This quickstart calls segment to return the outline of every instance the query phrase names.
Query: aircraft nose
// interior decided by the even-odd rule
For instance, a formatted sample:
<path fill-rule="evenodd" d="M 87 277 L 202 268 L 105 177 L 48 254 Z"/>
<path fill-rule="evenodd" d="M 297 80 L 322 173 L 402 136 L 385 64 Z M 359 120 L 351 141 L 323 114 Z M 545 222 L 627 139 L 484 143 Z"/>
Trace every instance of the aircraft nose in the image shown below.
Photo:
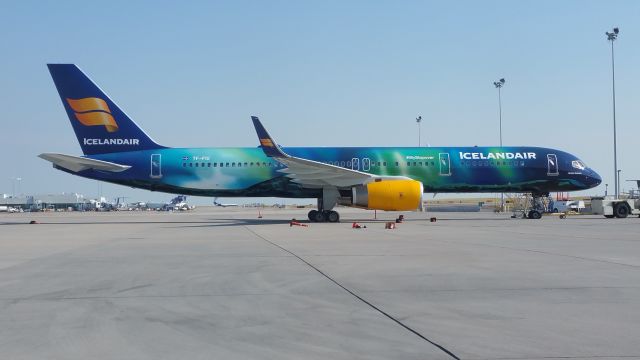
<path fill-rule="evenodd" d="M 591 169 L 589 169 L 587 176 L 588 176 L 590 184 L 589 183 L 590 187 L 595 187 L 601 184 L 602 180 L 601 176 L 598 173 Z"/>

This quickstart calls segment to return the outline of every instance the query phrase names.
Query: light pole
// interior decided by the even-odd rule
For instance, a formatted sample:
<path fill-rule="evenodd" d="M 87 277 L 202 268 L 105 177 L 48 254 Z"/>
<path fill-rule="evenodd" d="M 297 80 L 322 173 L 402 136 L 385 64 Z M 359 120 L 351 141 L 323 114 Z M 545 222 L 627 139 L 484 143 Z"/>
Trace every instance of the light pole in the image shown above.
<path fill-rule="evenodd" d="M 419 143 L 418 147 L 422 146 L 421 145 L 421 126 L 422 118 L 423 117 L 419 116 L 416 118 L 416 122 L 417 124 L 419 129 L 418 133 Z"/>
<path fill-rule="evenodd" d="M 493 82 L 494 86 L 498 89 L 499 111 L 499 130 L 500 142 L 500 146 L 501 148 L 503 144 L 502 141 L 502 123 L 501 102 L 501 89 L 505 83 L 505 79 L 501 78 L 500 80 Z"/>
<path fill-rule="evenodd" d="M 616 40 L 619 33 L 619 28 L 615 27 L 612 32 L 606 32 L 607 40 L 611 42 L 611 53 L 612 75 L 612 91 L 613 113 L 613 135 L 614 157 L 614 170 L 615 192 L 615 198 L 617 199 L 619 195 L 619 184 L 617 164 L 617 147 L 616 124 L 616 111 L 615 88 L 615 72 L 614 49 L 614 41 Z"/>
<path fill-rule="evenodd" d="M 503 144 L 502 139 L 502 121 L 501 100 L 501 89 L 505 83 L 505 80 L 506 79 L 502 78 L 497 81 L 493 82 L 494 86 L 498 89 L 499 111 L 499 133 L 500 147 L 502 148 Z M 500 211 L 504 211 L 504 193 L 501 193 L 501 202 Z"/>
<path fill-rule="evenodd" d="M 622 170 L 620 169 L 618 169 L 617 172 L 617 189 L 620 190 L 620 174 Z M 616 195 L 616 198 L 618 198 L 618 195 Z"/>
<path fill-rule="evenodd" d="M 19 177 L 13 177 L 11 178 L 12 182 L 12 198 L 15 198 L 16 193 L 15 192 L 15 183 L 16 181 L 20 181 L 23 179 Z"/>

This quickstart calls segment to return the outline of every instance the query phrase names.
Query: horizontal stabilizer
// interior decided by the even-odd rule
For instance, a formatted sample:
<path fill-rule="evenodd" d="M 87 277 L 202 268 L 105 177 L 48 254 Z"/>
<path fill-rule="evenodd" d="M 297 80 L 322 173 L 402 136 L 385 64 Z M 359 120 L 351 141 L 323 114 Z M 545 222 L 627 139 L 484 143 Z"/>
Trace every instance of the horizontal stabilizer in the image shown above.
<path fill-rule="evenodd" d="M 40 158 L 51 162 L 56 166 L 75 172 L 91 169 L 112 172 L 122 172 L 132 167 L 130 166 L 117 164 L 110 162 L 75 156 L 55 153 L 44 153 L 39 155 Z"/>

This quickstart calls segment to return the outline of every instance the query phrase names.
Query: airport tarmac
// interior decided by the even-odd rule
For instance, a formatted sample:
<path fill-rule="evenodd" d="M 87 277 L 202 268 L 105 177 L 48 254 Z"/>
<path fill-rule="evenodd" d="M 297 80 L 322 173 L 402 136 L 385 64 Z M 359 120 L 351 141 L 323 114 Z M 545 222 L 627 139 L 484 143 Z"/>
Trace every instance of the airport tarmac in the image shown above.
<path fill-rule="evenodd" d="M 372 221 L 373 212 L 340 208 L 343 223 L 289 227 L 290 218 L 306 218 L 306 210 L 265 209 L 260 220 L 255 209 L 229 208 L 203 208 L 190 212 L 38 213 L 0 214 L 0 359 L 378 359 L 623 359 L 640 357 L 640 218 L 608 220 L 594 215 L 560 219 L 551 215 L 540 220 L 512 219 L 508 215 L 488 213 L 404 213 L 407 219 L 394 230 L 384 230 L 384 219 L 391 220 L 398 214 L 378 212 L 378 221 Z M 367 229 L 351 229 L 354 218 Z M 437 223 L 425 220 L 436 215 Z"/>

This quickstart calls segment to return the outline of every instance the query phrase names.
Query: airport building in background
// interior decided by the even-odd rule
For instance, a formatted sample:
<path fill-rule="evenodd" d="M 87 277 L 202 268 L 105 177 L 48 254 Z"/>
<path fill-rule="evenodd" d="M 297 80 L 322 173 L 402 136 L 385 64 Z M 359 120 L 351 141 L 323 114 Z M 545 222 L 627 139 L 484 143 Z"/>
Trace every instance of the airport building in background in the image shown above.
<path fill-rule="evenodd" d="M 16 208 L 20 208 L 24 210 L 62 210 L 60 209 L 69 210 L 69 209 L 78 211 L 90 209 L 92 203 L 81 194 L 73 193 L 63 193 L 61 194 L 20 195 L 13 196 L 6 194 L 2 194 L 0 198 L 0 206 L 6 206 Z"/>

